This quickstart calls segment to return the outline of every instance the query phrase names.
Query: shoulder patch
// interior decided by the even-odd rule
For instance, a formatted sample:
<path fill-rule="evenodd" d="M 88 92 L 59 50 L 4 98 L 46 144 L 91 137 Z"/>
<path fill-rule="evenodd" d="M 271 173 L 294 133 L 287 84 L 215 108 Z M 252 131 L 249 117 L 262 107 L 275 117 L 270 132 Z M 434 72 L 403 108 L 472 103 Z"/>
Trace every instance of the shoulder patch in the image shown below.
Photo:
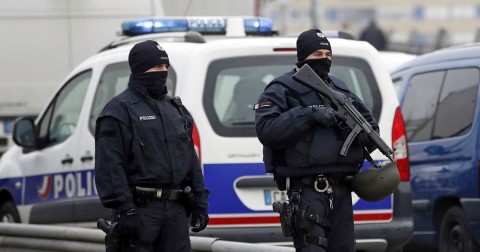
<path fill-rule="evenodd" d="M 272 106 L 272 101 L 269 99 L 266 100 L 259 103 L 255 104 L 253 110 L 256 110 L 264 108 L 271 108 Z"/>

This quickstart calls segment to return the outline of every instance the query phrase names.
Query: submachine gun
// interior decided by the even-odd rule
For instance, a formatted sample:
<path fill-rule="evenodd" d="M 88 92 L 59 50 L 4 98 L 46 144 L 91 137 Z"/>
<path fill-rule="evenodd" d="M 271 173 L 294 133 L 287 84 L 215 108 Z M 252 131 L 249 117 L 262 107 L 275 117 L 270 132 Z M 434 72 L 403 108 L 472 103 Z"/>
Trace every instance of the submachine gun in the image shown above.
<path fill-rule="evenodd" d="M 106 252 L 120 252 L 122 251 L 121 242 L 120 236 L 118 228 L 118 223 L 114 222 L 113 221 L 111 225 L 106 221 L 103 219 L 98 219 L 97 222 L 97 227 L 102 230 L 106 234 L 105 239 L 105 244 Z"/>
<path fill-rule="evenodd" d="M 341 114 L 347 115 L 347 119 L 343 122 L 352 130 L 341 148 L 340 155 L 346 156 L 351 145 L 356 136 L 361 132 L 367 135 L 380 151 L 384 155 L 391 161 L 380 167 L 373 160 L 366 151 L 365 158 L 371 163 L 372 167 L 362 172 L 357 174 L 353 180 L 353 188 L 356 194 L 362 198 L 371 202 L 381 200 L 394 192 L 398 186 L 400 181 L 400 177 L 396 163 L 392 156 L 393 152 L 378 134 L 352 104 L 348 98 L 343 93 L 336 91 L 327 85 L 313 70 L 307 63 L 293 75 L 293 79 L 317 92 L 330 101 L 334 109 Z"/>

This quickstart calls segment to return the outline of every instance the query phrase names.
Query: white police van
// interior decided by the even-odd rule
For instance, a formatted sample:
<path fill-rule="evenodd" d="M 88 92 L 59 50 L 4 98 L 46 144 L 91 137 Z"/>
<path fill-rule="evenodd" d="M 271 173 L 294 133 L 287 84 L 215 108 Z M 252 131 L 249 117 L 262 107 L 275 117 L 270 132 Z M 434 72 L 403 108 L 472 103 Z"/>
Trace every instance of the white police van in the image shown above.
<path fill-rule="evenodd" d="M 208 228 L 199 234 L 246 242 L 283 243 L 291 242 L 281 234 L 278 214 L 272 211 L 272 202 L 286 196 L 276 189 L 271 175 L 265 174 L 262 159 L 262 147 L 255 134 L 253 106 L 264 88 L 272 79 L 291 69 L 296 61 L 295 39 L 272 36 L 272 22 L 262 18 L 182 18 L 149 18 L 123 23 L 123 33 L 130 36 L 114 42 L 75 68 L 58 90 L 35 122 L 30 119 L 18 120 L 14 127 L 14 137 L 17 144 L 6 153 L 0 163 L 0 215 L 3 221 L 50 224 L 91 225 L 98 217 L 108 217 L 108 211 L 101 207 L 94 184 L 94 132 L 95 120 L 107 101 L 126 88 L 130 73 L 127 58 L 133 44 L 148 39 L 156 39 L 169 54 L 171 66 L 167 85 L 171 94 L 178 95 L 191 112 L 195 122 L 193 137 L 203 168 L 206 186 L 210 189 L 209 208 L 210 220 Z M 357 95 L 363 99 L 379 123 L 382 138 L 396 149 L 395 153 L 402 180 L 398 189 L 391 197 L 373 204 L 354 196 L 357 250 L 399 250 L 411 237 L 413 226 L 410 214 L 411 206 L 408 159 L 403 121 L 396 96 L 387 69 L 383 66 L 378 52 L 366 42 L 335 38 L 327 33 L 333 49 L 333 61 L 332 74 L 344 80 Z M 386 157 L 376 150 L 372 155 L 378 163 L 386 162 Z M 209 39 L 191 31 L 223 36 Z M 231 29 L 234 24 L 241 26 L 241 31 Z M 233 32 L 234 36 L 245 35 L 239 38 L 226 38 Z"/>

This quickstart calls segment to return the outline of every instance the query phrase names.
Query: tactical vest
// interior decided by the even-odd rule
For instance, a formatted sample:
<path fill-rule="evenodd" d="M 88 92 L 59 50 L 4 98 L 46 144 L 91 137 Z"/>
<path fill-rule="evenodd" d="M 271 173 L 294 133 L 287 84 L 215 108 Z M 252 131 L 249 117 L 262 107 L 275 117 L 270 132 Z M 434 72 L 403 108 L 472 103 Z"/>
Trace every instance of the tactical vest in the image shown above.
<path fill-rule="evenodd" d="M 190 170 L 192 165 L 192 160 L 193 148 L 191 136 L 193 125 L 193 121 L 190 115 L 183 105 L 178 97 L 174 98 L 167 96 L 163 99 L 167 100 L 162 104 L 144 100 L 132 90 L 128 89 L 118 96 L 115 103 L 112 103 L 100 114 L 99 119 L 106 116 L 112 117 L 120 121 L 126 125 L 131 129 L 133 136 L 130 153 L 125 153 L 131 155 L 128 159 L 127 167 L 125 167 L 130 185 L 151 186 L 165 187 L 181 185 L 184 181 Z"/>
<path fill-rule="evenodd" d="M 340 128 L 336 125 L 328 128 L 322 127 L 313 127 L 309 130 L 296 142 L 289 147 L 282 150 L 274 150 L 264 145 L 264 160 L 266 172 L 275 174 L 281 176 L 298 176 L 313 175 L 325 173 L 350 172 L 356 172 L 363 163 L 364 159 L 363 154 L 363 148 L 354 140 L 345 158 L 339 154 L 343 144 L 350 132 L 348 128 Z M 287 88 L 304 107 L 321 106 L 331 107 L 327 98 L 322 97 L 311 89 L 293 80 L 291 74 L 284 74 L 270 83 L 269 85 L 279 84 Z M 352 97 L 345 84 L 340 79 L 333 79 L 336 90 L 343 93 L 348 97 Z"/>

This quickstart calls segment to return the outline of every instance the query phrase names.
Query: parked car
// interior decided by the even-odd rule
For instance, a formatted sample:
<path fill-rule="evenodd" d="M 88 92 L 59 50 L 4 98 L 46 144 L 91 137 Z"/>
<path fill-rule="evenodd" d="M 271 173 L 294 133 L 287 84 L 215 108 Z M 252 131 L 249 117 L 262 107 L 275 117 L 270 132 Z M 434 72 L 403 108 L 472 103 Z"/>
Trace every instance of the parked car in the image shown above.
<path fill-rule="evenodd" d="M 415 229 L 413 237 L 407 248 L 417 251 L 426 251 L 430 249 L 444 251 L 480 251 L 478 245 L 480 241 L 480 127 L 480 106 L 478 102 L 480 78 L 480 43 L 449 48 L 422 55 L 404 65 L 391 74 L 397 91 L 405 121 L 410 158 L 411 178 Z"/>
<path fill-rule="evenodd" d="M 296 39 L 273 36 L 271 21 L 259 18 L 242 19 L 242 31 L 234 34 L 236 38 L 231 38 L 226 25 L 233 23 L 222 18 L 170 19 L 145 19 L 124 23 L 124 33 L 131 36 L 113 42 L 74 69 L 58 89 L 36 121 L 26 119 L 18 120 L 14 127 L 14 138 L 17 144 L 6 153 L 0 162 L 0 215 L 2 219 L 17 222 L 45 224 L 73 223 L 77 225 L 91 226 L 98 217 L 108 217 L 108 212 L 100 205 L 94 184 L 94 138 L 95 120 L 107 101 L 126 88 L 130 72 L 127 60 L 129 51 L 135 43 L 148 39 L 156 39 L 168 53 L 171 65 L 167 85 L 170 93 L 179 96 L 192 114 L 195 123 L 193 137 L 204 173 L 206 186 L 210 189 L 209 208 L 210 220 L 208 228 L 200 234 L 236 241 L 291 244 L 291 240 L 282 235 L 278 214 L 272 211 L 272 202 L 285 196 L 285 192 L 278 191 L 271 175 L 265 173 L 262 157 L 262 146 L 255 134 L 253 107 L 262 91 L 273 78 L 291 70 L 296 62 Z M 379 202 L 369 203 L 354 195 L 354 208 L 357 249 L 364 251 L 399 250 L 410 238 L 413 230 L 408 161 L 403 120 L 388 71 L 384 66 L 377 51 L 368 43 L 345 39 L 329 37 L 334 53 L 333 74 L 343 79 L 365 103 L 379 123 L 382 139 L 396 147 L 395 153 L 402 180 L 394 194 Z M 387 158 L 376 150 L 372 156 L 380 164 L 387 162 Z M 218 34 L 214 37 L 202 36 L 191 31 Z M 153 31 L 173 31 L 178 32 L 147 34 Z"/>

